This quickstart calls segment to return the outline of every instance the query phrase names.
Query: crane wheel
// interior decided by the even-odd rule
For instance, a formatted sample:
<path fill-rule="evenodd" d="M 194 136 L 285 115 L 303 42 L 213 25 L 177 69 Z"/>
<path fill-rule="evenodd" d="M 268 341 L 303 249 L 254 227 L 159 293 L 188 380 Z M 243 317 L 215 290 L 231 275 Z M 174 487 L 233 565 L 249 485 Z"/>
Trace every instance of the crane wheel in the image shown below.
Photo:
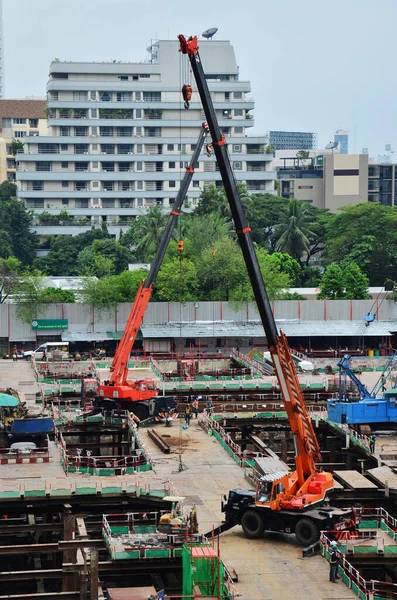
<path fill-rule="evenodd" d="M 245 535 L 249 538 L 253 539 L 261 537 L 264 531 L 265 527 L 264 522 L 261 516 L 257 511 L 253 510 L 247 510 L 243 515 L 241 520 L 241 524 Z"/>
<path fill-rule="evenodd" d="M 308 518 L 301 518 L 298 522 L 295 527 L 295 534 L 298 541 L 301 546 L 306 547 L 311 545 L 315 543 L 319 540 L 320 536 L 320 531 L 318 525 L 312 519 Z"/>
<path fill-rule="evenodd" d="M 128 405 L 128 409 L 131 413 L 132 411 L 136 417 L 141 421 L 146 420 L 149 416 L 149 411 L 148 407 L 143 404 L 139 403 L 136 404 L 132 403 Z"/>

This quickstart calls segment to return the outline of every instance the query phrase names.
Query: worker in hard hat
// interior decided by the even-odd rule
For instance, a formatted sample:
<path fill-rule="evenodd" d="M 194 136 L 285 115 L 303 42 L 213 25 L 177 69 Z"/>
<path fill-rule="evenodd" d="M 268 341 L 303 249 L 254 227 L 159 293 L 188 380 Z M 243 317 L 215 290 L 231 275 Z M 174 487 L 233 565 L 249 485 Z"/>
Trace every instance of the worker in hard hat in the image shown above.
<path fill-rule="evenodd" d="M 337 543 L 334 539 L 333 541 L 331 541 L 329 552 L 330 554 L 330 582 L 334 583 L 338 582 L 336 580 L 341 578 L 338 575 L 338 554 Z"/>

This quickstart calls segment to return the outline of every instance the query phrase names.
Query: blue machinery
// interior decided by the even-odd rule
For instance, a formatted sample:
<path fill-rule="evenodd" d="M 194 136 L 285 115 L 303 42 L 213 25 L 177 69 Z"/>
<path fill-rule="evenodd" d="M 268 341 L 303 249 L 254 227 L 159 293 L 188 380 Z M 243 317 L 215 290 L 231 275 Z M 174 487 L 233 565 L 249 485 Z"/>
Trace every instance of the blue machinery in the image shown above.
<path fill-rule="evenodd" d="M 385 381 L 390 380 L 393 372 L 397 366 L 397 352 L 395 352 L 371 392 L 366 387 L 352 370 L 350 366 L 351 357 L 345 356 L 338 362 L 339 372 L 339 391 L 337 400 L 332 399 L 327 401 L 328 418 L 337 423 L 346 423 L 350 425 L 359 424 L 384 423 L 384 424 L 397 423 L 397 389 L 396 385 L 397 379 L 394 385 L 391 389 L 384 391 Z M 349 378 L 356 386 L 361 398 L 357 401 L 349 401 L 347 389 L 347 378 Z"/>

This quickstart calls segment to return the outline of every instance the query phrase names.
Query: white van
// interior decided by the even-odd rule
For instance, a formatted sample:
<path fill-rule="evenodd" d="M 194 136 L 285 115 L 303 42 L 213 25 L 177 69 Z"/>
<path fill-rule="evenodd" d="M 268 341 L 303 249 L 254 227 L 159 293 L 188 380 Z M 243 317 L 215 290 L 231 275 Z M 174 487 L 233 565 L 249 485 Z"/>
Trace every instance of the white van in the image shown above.
<path fill-rule="evenodd" d="M 41 345 L 33 351 L 25 351 L 23 356 L 27 360 L 31 360 L 33 356 L 37 360 L 42 360 L 44 350 L 46 350 L 47 356 L 47 360 L 52 360 L 52 355 L 53 351 L 61 351 L 62 353 L 61 359 L 67 359 L 69 356 L 69 342 L 48 342 Z"/>

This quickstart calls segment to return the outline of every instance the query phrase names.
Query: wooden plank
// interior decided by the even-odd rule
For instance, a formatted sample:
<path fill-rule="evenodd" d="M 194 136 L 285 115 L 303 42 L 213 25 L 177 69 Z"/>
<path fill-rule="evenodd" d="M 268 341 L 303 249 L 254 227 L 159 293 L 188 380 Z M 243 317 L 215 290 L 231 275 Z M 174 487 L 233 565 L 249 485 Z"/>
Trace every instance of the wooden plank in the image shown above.
<path fill-rule="evenodd" d="M 339 481 L 341 481 L 343 485 L 349 488 L 354 490 L 363 489 L 377 489 L 377 485 L 370 481 L 360 473 L 355 470 L 337 470 L 333 472 L 333 473 Z"/>
<path fill-rule="evenodd" d="M 390 489 L 397 489 L 397 475 L 391 468 L 386 466 L 382 466 L 367 470 L 369 475 L 378 482 L 385 488 L 386 481 Z"/>

